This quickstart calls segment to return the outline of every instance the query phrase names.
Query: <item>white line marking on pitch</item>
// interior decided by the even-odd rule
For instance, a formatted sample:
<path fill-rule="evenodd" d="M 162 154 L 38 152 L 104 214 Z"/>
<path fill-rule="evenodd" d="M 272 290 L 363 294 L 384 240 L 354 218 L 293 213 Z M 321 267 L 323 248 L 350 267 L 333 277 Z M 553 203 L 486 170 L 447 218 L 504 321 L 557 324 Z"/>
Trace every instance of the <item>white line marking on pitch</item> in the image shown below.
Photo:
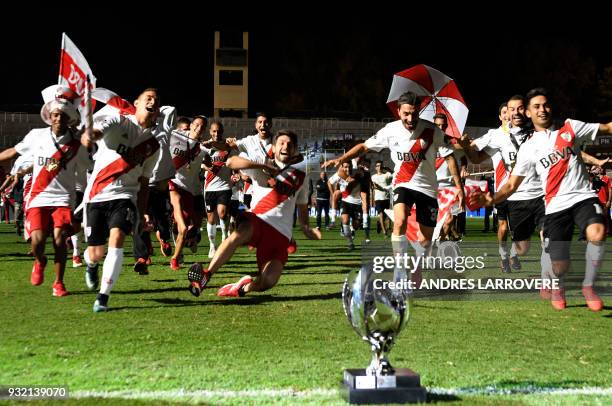
<path fill-rule="evenodd" d="M 145 391 L 129 390 L 113 391 L 77 391 L 70 393 L 71 397 L 82 398 L 113 398 L 136 399 L 168 399 L 187 398 L 198 399 L 221 398 L 246 398 L 269 397 L 283 397 L 288 396 L 301 398 L 320 397 L 331 397 L 340 396 L 340 390 L 319 388 L 308 390 L 276 389 L 242 390 L 191 390 Z M 597 395 L 612 396 L 612 388 L 587 387 L 579 388 L 568 388 L 540 387 L 528 385 L 524 386 L 502 388 L 494 387 L 439 388 L 433 387 L 427 388 L 428 393 L 436 395 Z"/>

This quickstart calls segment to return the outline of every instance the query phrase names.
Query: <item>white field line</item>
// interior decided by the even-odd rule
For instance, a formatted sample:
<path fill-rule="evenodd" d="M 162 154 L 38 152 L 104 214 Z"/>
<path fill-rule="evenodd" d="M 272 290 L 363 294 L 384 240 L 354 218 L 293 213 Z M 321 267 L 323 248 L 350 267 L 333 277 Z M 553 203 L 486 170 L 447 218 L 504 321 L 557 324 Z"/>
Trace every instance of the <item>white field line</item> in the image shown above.
<path fill-rule="evenodd" d="M 335 397 L 340 396 L 340 391 L 335 389 L 325 389 L 319 388 L 307 390 L 277 389 L 235 390 L 191 390 L 145 391 L 132 390 L 110 391 L 76 391 L 70 393 L 70 397 L 79 398 L 112 398 L 135 399 L 158 399 L 162 400 L 183 399 L 240 398 L 283 397 L 307 398 L 318 397 Z M 427 388 L 428 393 L 436 395 L 595 395 L 612 396 L 612 387 L 592 387 L 574 388 L 540 387 L 531 385 L 499 388 L 494 386 L 485 387 L 449 388 Z"/>

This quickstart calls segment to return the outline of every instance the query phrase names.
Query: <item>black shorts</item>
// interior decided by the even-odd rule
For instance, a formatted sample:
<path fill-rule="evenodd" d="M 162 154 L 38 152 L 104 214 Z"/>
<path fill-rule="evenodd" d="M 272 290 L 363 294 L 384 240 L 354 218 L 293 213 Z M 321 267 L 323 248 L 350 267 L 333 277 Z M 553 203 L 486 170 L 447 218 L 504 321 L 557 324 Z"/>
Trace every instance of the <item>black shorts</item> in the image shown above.
<path fill-rule="evenodd" d="M 234 200 L 233 198 L 230 202 L 229 211 L 230 216 L 235 217 L 236 217 L 239 215 L 240 209 L 239 211 L 240 204 L 239 200 Z"/>
<path fill-rule="evenodd" d="M 252 200 L 252 195 L 250 194 L 245 194 L 243 197 L 243 202 L 246 207 L 250 209 L 250 205 Z"/>
<path fill-rule="evenodd" d="M 386 200 L 376 200 L 375 202 L 375 206 L 377 214 L 379 214 L 383 213 L 385 209 L 389 209 L 390 207 L 390 203 L 389 199 L 384 199 Z"/>
<path fill-rule="evenodd" d="M 79 212 L 73 213 L 73 220 L 75 224 L 79 225 L 82 223 L 83 219 L 83 211 L 85 210 L 80 210 Z M 80 191 L 76 191 L 76 196 L 75 209 L 81 204 L 84 196 L 84 192 Z"/>
<path fill-rule="evenodd" d="M 194 197 L 193 201 L 194 205 L 194 212 L 199 213 L 204 213 L 206 207 L 205 206 L 205 202 L 203 194 L 199 194 L 195 196 Z"/>
<path fill-rule="evenodd" d="M 496 212 L 498 220 L 508 221 L 508 201 L 503 202 L 495 205 Z"/>
<path fill-rule="evenodd" d="M 120 228 L 126 235 L 132 232 L 138 218 L 138 211 L 130 199 L 119 199 L 110 201 L 87 204 L 87 226 L 85 231 L 87 238 L 87 242 L 88 246 L 94 246 L 105 245 L 111 229 L 114 228 Z"/>
<path fill-rule="evenodd" d="M 223 205 L 227 207 L 230 205 L 231 197 L 232 193 L 231 190 L 225 190 L 221 191 L 205 191 L 205 197 L 206 209 L 207 213 L 213 213 L 216 209 L 217 205 Z"/>
<path fill-rule="evenodd" d="M 397 187 L 393 193 L 393 199 L 394 205 L 400 203 L 405 203 L 409 211 L 414 203 L 416 206 L 416 212 L 417 222 L 421 225 L 429 227 L 435 227 L 437 222 L 438 206 L 437 199 L 426 195 L 420 192 L 402 187 Z"/>
<path fill-rule="evenodd" d="M 542 197 L 533 199 L 520 201 L 507 201 L 508 217 L 508 227 L 513 241 L 525 241 L 530 239 L 536 229 L 543 227 L 545 212 L 544 201 Z"/>
<path fill-rule="evenodd" d="M 341 214 L 348 214 L 350 218 L 354 221 L 361 223 L 362 213 L 362 208 L 361 204 L 357 204 L 345 202 L 346 201 L 341 201 Z M 353 227 L 356 227 L 355 223 Z"/>
<path fill-rule="evenodd" d="M 590 198 L 575 204 L 570 208 L 554 213 L 549 214 L 545 216 L 544 234 L 548 241 L 548 251 L 552 260 L 560 261 L 569 259 L 570 245 L 575 224 L 583 234 L 587 227 L 592 224 L 605 224 L 604 211 L 598 199 L 599 198 Z"/>

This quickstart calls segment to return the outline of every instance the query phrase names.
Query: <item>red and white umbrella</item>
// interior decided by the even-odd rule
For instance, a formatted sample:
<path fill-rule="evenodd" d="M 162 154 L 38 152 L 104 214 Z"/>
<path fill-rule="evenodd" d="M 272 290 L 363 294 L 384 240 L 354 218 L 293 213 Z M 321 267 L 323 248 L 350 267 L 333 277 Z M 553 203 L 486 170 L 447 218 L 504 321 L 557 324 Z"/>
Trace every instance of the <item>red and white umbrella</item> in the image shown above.
<path fill-rule="evenodd" d="M 448 127 L 445 133 L 457 138 L 461 137 L 463 132 L 469 111 L 456 85 L 454 80 L 437 70 L 426 65 L 421 64 L 394 74 L 393 79 L 387 102 L 388 107 L 397 119 L 397 100 L 405 91 L 410 91 L 422 97 L 419 117 L 433 122 L 433 116 L 438 113 L 444 113 L 448 118 Z"/>

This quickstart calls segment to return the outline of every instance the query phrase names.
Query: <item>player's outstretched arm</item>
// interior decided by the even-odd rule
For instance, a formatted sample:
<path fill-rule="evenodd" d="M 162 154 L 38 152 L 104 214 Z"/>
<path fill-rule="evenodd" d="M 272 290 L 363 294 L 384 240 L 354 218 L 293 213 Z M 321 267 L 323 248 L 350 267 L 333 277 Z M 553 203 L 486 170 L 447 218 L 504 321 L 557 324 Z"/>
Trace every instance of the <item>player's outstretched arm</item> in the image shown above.
<path fill-rule="evenodd" d="M 479 151 L 474 147 L 472 139 L 466 134 L 463 134 L 459 141 L 459 145 L 466 155 L 471 163 L 478 164 L 484 161 L 490 156 L 483 151 Z M 457 144 L 454 144 L 456 149 Z"/>
<path fill-rule="evenodd" d="M 237 148 L 235 142 L 231 145 L 228 142 L 224 141 L 214 141 L 211 139 L 204 141 L 201 143 L 204 147 L 209 148 L 214 148 L 218 150 L 229 151 L 233 148 Z"/>
<path fill-rule="evenodd" d="M 597 166 L 602 168 L 609 162 L 610 158 L 600 159 L 598 159 L 590 155 L 583 151 L 581 151 L 581 155 L 582 159 L 586 164 L 591 165 Z"/>
<path fill-rule="evenodd" d="M 360 155 L 368 152 L 368 149 L 364 142 L 356 145 L 347 152 L 338 158 L 326 161 L 321 165 L 322 168 L 326 168 L 329 166 L 339 167 L 343 163 L 348 161 Z"/>
<path fill-rule="evenodd" d="M 320 230 L 310 228 L 309 224 L 309 220 L 308 209 L 307 204 L 298 204 L 298 216 L 300 224 L 302 231 L 307 238 L 311 239 L 318 240 L 322 239 L 322 236 Z"/>
<path fill-rule="evenodd" d="M 229 168 L 233 170 L 256 169 L 261 169 L 266 170 L 273 173 L 275 173 L 279 170 L 270 165 L 258 163 L 244 158 L 239 156 L 232 156 L 227 160 L 226 165 Z"/>
<path fill-rule="evenodd" d="M 489 193 L 485 194 L 481 193 L 473 194 L 470 199 L 471 203 L 478 203 L 479 205 L 489 207 L 503 202 L 516 191 L 522 182 L 524 178 L 524 176 L 511 175 L 508 181 L 496 192 L 494 196 Z"/>
<path fill-rule="evenodd" d="M 456 187 L 458 188 L 459 207 L 464 208 L 464 193 L 457 164 L 455 157 L 452 154 L 445 157 L 445 159 L 448 165 L 449 171 Z"/>
<path fill-rule="evenodd" d="M 612 134 L 612 122 L 610 122 L 606 124 L 600 123 L 599 126 L 599 130 L 597 135 L 606 135 Z"/>
<path fill-rule="evenodd" d="M 12 148 L 5 149 L 4 151 L 0 152 L 0 162 L 12 159 L 19 155 L 15 148 L 11 147 Z"/>

